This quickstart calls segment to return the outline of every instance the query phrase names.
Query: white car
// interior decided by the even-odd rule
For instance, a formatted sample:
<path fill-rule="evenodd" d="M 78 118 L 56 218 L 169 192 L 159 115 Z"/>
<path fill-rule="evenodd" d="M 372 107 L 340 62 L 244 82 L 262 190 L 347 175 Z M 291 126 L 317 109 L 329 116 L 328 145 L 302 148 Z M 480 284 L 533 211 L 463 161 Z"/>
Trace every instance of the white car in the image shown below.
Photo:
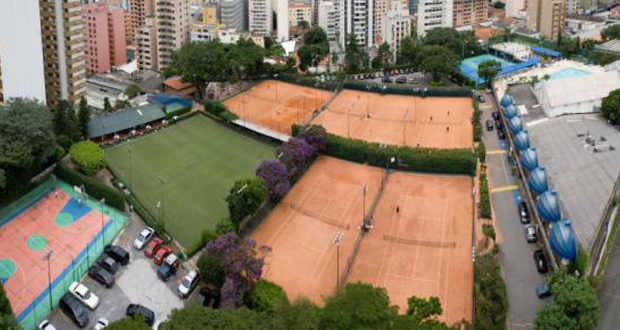
<path fill-rule="evenodd" d="M 99 303 L 99 298 L 93 293 L 84 285 L 77 282 L 73 282 L 69 287 L 69 291 L 85 306 L 92 310 L 96 309 Z"/>
<path fill-rule="evenodd" d="M 45 320 L 41 322 L 38 327 L 39 330 L 58 330 L 47 320 Z"/>
<path fill-rule="evenodd" d="M 147 228 L 143 229 L 135 240 L 133 245 L 135 246 L 133 247 L 139 250 L 143 249 L 146 244 L 153 238 L 154 234 L 154 229 L 153 229 L 149 227 L 145 227 Z"/>
<path fill-rule="evenodd" d="M 97 322 L 95 326 L 94 325 L 94 330 L 102 330 L 108 327 L 109 323 L 109 321 L 108 320 L 104 318 L 100 318 Z"/>
<path fill-rule="evenodd" d="M 198 274 L 196 271 L 192 270 L 185 276 L 183 278 L 178 288 L 178 292 L 181 297 L 184 298 L 188 297 L 191 293 L 196 287 L 198 283 L 199 279 Z"/>

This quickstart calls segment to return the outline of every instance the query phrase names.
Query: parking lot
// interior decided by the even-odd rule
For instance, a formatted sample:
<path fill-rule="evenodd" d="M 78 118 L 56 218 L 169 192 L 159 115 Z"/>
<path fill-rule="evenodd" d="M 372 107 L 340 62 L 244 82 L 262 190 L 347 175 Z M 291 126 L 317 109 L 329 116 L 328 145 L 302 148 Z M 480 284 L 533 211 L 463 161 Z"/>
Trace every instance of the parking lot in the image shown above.
<path fill-rule="evenodd" d="M 166 319 L 173 308 L 181 308 L 188 302 L 200 302 L 198 289 L 194 290 L 190 298 L 183 300 L 177 295 L 177 289 L 182 278 L 186 274 L 186 270 L 180 267 L 177 273 L 167 282 L 160 281 L 156 273 L 157 267 L 152 260 L 145 257 L 143 252 L 132 248 L 133 241 L 139 232 L 144 226 L 141 220 L 134 216 L 132 220 L 121 234 L 115 244 L 130 252 L 130 263 L 125 266 L 121 266 L 115 276 L 116 282 L 112 288 L 107 289 L 88 276 L 83 279 L 82 283 L 101 299 L 99 306 L 96 310 L 88 312 L 90 321 L 86 328 L 92 328 L 99 318 L 105 318 L 111 322 L 124 318 L 127 306 L 131 303 L 138 303 L 152 310 L 155 315 L 155 328 Z M 78 329 L 63 312 L 56 308 L 49 317 L 50 321 L 57 329 L 67 330 Z"/>

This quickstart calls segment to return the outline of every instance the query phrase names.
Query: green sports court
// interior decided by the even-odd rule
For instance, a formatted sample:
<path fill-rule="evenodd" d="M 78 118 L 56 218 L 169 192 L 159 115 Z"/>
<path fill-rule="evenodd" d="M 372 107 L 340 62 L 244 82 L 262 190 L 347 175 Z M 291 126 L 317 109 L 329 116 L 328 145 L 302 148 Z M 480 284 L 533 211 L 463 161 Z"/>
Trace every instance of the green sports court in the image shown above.
<path fill-rule="evenodd" d="M 163 220 L 166 230 L 181 244 L 187 248 L 200 242 L 202 230 L 214 229 L 218 220 L 228 216 L 228 209 L 225 199 L 235 181 L 247 177 L 252 177 L 255 169 L 262 160 L 272 158 L 275 147 L 233 130 L 201 114 L 197 114 L 172 126 L 116 146 L 106 149 L 107 162 L 114 175 L 127 184 L 137 199 L 154 218 Z"/>

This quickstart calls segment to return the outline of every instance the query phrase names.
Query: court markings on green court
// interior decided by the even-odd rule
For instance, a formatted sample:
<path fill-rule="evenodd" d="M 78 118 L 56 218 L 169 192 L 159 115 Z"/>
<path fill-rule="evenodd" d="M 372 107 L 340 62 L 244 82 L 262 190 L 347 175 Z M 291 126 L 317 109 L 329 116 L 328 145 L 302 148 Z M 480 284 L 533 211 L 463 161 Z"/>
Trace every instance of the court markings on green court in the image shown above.
<path fill-rule="evenodd" d="M 71 224 L 74 220 L 73 216 L 69 213 L 68 213 L 62 212 L 64 213 L 60 213 L 56 216 L 55 221 L 56 225 L 60 227 L 65 227 Z"/>
<path fill-rule="evenodd" d="M 40 235 L 31 235 L 27 240 L 27 245 L 30 249 L 34 251 L 38 251 L 42 249 L 46 246 L 47 246 L 48 242 L 46 238 Z"/>
<path fill-rule="evenodd" d="M 0 281 L 5 282 L 9 279 L 10 279 L 16 270 L 16 264 L 10 259 L 2 258 L 4 259 L 0 259 Z"/>

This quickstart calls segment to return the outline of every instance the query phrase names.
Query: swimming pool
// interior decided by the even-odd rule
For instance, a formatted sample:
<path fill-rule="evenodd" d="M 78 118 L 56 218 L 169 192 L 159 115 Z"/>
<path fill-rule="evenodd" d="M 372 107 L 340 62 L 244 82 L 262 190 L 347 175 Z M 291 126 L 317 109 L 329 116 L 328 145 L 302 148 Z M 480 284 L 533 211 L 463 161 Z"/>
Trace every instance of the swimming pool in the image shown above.
<path fill-rule="evenodd" d="M 585 71 L 573 68 L 567 68 L 556 72 L 550 75 L 550 80 L 557 80 L 569 78 L 579 77 L 591 75 L 592 73 Z"/>

